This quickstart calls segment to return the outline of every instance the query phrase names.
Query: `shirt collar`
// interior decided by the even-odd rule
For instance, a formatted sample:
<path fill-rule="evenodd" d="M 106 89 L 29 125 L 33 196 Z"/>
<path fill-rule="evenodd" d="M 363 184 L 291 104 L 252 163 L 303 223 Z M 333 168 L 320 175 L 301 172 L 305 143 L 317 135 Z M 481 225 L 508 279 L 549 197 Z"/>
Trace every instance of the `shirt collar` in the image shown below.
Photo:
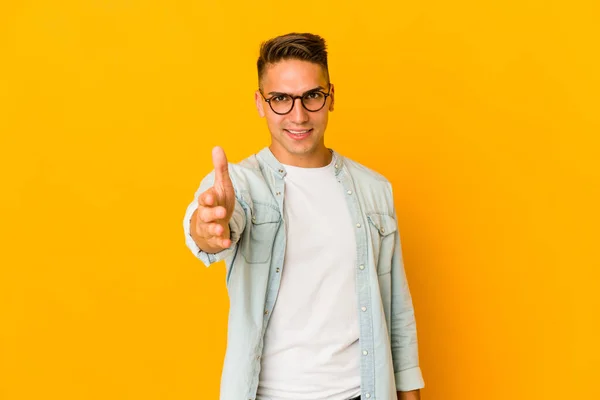
<path fill-rule="evenodd" d="M 285 167 L 279 162 L 273 154 L 268 146 L 267 146 L 258 153 L 258 157 L 262 159 L 269 168 L 278 176 L 282 179 L 286 174 Z M 339 154 L 332 149 L 328 149 L 332 154 L 332 162 L 334 165 L 335 176 L 340 175 L 339 174 L 342 169 L 343 165 L 344 157 Z"/>

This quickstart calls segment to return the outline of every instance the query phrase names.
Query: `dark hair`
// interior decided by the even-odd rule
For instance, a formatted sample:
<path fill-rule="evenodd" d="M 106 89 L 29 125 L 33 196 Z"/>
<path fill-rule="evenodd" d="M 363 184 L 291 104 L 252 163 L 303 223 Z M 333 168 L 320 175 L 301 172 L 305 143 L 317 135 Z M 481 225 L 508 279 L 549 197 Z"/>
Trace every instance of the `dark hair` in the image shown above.
<path fill-rule="evenodd" d="M 279 36 L 262 43 L 260 49 L 260 54 L 257 63 L 259 86 L 265 70 L 270 64 L 274 64 L 283 60 L 293 59 L 307 61 L 318 64 L 323 67 L 328 80 L 329 78 L 326 44 L 324 39 L 317 35 L 309 33 L 290 33 L 285 35 Z"/>

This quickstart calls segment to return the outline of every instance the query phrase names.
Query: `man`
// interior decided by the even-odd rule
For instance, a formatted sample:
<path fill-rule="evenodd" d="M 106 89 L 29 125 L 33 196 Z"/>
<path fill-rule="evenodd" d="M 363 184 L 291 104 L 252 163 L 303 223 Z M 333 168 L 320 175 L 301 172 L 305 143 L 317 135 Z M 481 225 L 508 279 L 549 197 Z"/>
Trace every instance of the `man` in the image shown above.
<path fill-rule="evenodd" d="M 265 117 L 271 136 L 271 145 L 237 164 L 228 164 L 223 150 L 217 146 L 212 152 L 214 171 L 204 178 L 184 217 L 186 244 L 195 255 L 207 265 L 225 259 L 227 269 L 226 282 L 230 299 L 228 342 L 221 382 L 221 400 L 277 400 L 420 399 L 419 390 L 424 385 L 418 361 L 417 337 L 412 301 L 404 270 L 391 185 L 384 177 L 326 147 L 324 137 L 329 112 L 334 109 L 334 86 L 330 83 L 324 39 L 312 34 L 287 34 L 262 43 L 258 64 L 259 88 L 254 95 L 259 116 Z"/>

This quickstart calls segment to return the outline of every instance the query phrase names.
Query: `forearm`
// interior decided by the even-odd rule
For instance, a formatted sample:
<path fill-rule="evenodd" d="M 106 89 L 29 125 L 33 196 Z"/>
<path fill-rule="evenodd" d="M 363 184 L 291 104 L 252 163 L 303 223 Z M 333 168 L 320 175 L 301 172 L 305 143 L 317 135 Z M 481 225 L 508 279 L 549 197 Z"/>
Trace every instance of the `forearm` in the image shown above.
<path fill-rule="evenodd" d="M 398 400 L 420 400 L 420 391 L 419 389 L 411 391 L 403 392 L 397 391 L 397 396 Z"/>

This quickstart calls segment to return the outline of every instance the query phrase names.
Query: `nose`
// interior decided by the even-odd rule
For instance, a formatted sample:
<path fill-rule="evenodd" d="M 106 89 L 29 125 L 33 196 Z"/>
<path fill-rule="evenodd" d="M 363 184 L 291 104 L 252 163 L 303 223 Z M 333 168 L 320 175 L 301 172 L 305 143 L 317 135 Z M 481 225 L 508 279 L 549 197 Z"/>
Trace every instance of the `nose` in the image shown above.
<path fill-rule="evenodd" d="M 290 121 L 298 125 L 307 122 L 309 118 L 308 112 L 303 106 L 300 98 L 296 98 L 294 101 L 294 105 L 292 110 L 289 115 Z"/>

